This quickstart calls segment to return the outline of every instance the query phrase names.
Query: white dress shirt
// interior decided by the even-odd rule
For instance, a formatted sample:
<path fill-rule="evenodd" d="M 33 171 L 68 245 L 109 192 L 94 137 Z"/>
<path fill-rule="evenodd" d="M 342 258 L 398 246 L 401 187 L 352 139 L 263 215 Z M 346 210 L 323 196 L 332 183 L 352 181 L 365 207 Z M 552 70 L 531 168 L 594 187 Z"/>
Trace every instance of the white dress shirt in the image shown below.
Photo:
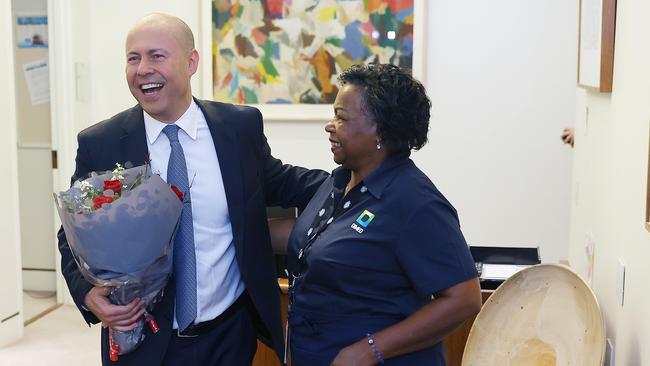
<path fill-rule="evenodd" d="M 195 323 L 211 320 L 219 315 L 231 305 L 245 289 L 236 260 L 233 236 L 223 181 L 213 140 L 204 115 L 196 103 L 192 101 L 190 107 L 174 124 L 180 128 L 178 135 L 185 157 L 190 185 L 190 189 L 196 260 L 197 282 L 197 316 Z M 169 140 L 162 130 L 167 124 L 156 120 L 143 111 L 151 168 L 154 173 L 158 173 L 166 181 L 168 161 L 171 150 Z M 174 316 L 173 328 L 178 329 L 177 321 Z"/>

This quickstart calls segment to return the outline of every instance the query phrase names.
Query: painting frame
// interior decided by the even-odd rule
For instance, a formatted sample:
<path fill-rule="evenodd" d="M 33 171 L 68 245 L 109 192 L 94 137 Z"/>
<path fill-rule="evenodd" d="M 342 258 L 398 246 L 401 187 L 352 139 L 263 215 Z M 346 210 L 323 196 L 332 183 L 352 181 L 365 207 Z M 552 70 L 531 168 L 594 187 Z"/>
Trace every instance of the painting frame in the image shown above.
<path fill-rule="evenodd" d="M 610 93 L 613 88 L 613 77 L 615 30 L 616 14 L 616 0 L 580 0 L 579 16 L 578 59 L 577 84 L 582 87 L 602 93 Z"/>
<path fill-rule="evenodd" d="M 261 110 L 265 121 L 311 121 L 324 122 L 333 116 L 332 104 L 248 104 Z M 413 45 L 412 68 L 413 75 L 424 84 L 426 76 L 425 72 L 426 36 L 425 22 L 427 11 L 426 0 L 413 0 Z M 204 57 L 201 61 L 200 71 L 202 75 L 202 85 L 203 97 L 214 100 L 212 62 L 213 41 L 212 36 L 212 0 L 202 1 L 202 42 L 201 47 L 205 50 L 210 50 L 209 57 Z"/>

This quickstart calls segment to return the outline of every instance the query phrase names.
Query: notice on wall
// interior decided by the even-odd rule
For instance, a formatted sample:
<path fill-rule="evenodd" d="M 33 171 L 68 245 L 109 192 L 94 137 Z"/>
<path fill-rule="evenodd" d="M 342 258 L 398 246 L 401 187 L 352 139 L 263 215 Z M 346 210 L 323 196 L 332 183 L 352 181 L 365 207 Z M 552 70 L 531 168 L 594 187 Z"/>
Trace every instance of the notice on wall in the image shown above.
<path fill-rule="evenodd" d="M 33 62 L 23 64 L 23 68 L 26 81 L 30 95 L 32 105 L 37 105 L 50 102 L 49 71 L 49 67 L 47 58 Z"/>
<path fill-rule="evenodd" d="M 17 44 L 18 48 L 48 48 L 48 29 L 47 16 L 17 16 L 16 21 L 17 25 L 16 30 Z"/>

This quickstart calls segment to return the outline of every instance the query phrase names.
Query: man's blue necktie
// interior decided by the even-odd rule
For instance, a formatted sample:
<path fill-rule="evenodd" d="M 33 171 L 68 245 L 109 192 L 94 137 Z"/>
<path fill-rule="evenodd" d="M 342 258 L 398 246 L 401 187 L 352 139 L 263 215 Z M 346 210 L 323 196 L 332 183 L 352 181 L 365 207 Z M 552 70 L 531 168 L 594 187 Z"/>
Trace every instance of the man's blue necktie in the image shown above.
<path fill-rule="evenodd" d="M 186 163 L 183 150 L 178 138 L 179 127 L 175 125 L 167 125 L 162 132 L 169 138 L 171 149 L 167 172 L 167 183 L 174 185 L 184 193 L 184 202 L 180 219 L 174 242 L 173 258 L 174 262 L 174 273 L 176 284 L 176 318 L 180 332 L 184 330 L 196 320 L 197 310 L 196 262 L 193 229 L 192 209 L 190 199 L 190 190 Z"/>

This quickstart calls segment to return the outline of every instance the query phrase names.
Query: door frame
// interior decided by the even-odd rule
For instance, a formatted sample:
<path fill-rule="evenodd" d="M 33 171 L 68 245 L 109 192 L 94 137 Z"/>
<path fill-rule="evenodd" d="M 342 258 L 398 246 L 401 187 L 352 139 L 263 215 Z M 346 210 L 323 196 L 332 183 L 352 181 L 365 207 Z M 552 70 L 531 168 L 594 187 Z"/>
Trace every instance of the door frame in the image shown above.
<path fill-rule="evenodd" d="M 74 165 L 76 142 L 75 120 L 76 82 L 74 63 L 74 51 L 72 41 L 72 0 L 47 0 L 48 14 L 48 24 L 50 48 L 49 56 L 50 72 L 51 118 L 51 127 L 52 149 L 57 152 L 57 169 L 53 169 L 53 193 L 68 189 L 70 183 L 69 179 L 74 172 Z M 61 272 L 61 258 L 58 249 L 58 242 L 55 238 L 56 251 L 57 291 L 57 303 L 74 304 Z M 55 226 L 54 239 L 61 223 L 53 204 Z"/>
<path fill-rule="evenodd" d="M 5 117 L 5 130 L 0 136 L 1 145 L 7 150 L 3 159 L 3 170 L 6 175 L 1 184 L 3 190 L 10 192 L 18 192 L 18 180 L 17 131 L 16 94 L 14 63 L 14 48 L 13 17 L 12 4 L 10 0 L 1 0 L 0 5 L 0 50 L 5 56 L 0 71 L 0 79 L 5 80 L 1 93 L 0 107 Z M 20 243 L 20 223 L 18 194 L 7 194 L 3 199 L 4 203 L 2 216 L 4 241 L 2 266 L 12 266 L 15 274 L 14 285 L 16 289 L 14 300 L 17 301 L 17 309 L 10 310 L 10 314 L 1 314 L 0 319 L 0 344 L 6 344 L 23 336 L 24 328 L 22 289 L 22 273 Z"/>

